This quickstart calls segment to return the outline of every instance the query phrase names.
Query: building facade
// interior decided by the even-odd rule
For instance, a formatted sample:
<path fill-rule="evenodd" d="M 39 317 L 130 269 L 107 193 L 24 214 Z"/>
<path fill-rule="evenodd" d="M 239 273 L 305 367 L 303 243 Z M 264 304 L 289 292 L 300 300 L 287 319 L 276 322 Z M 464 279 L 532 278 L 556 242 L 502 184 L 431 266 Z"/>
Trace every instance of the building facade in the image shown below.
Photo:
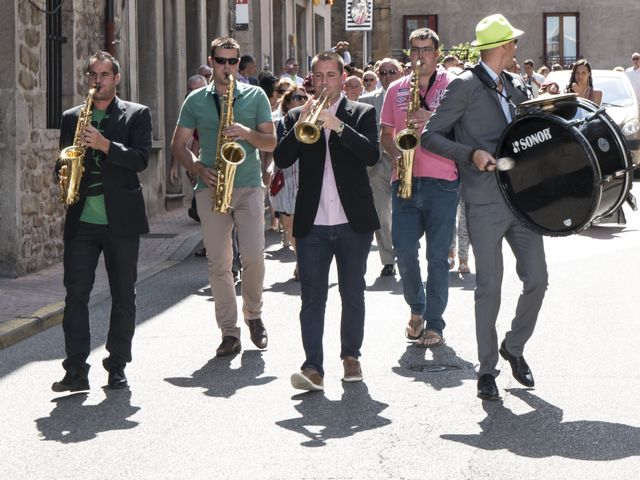
<path fill-rule="evenodd" d="M 64 210 L 57 199 L 58 188 L 53 176 L 54 163 L 58 155 L 59 121 L 63 111 L 81 103 L 87 94 L 84 72 L 87 58 L 98 49 L 108 50 L 120 61 L 122 78 L 118 93 L 121 98 L 145 104 L 151 108 L 153 124 L 153 149 L 149 167 L 141 175 L 148 215 L 164 212 L 168 197 L 179 195 L 182 187 L 168 184 L 170 140 L 186 90 L 186 81 L 208 57 L 210 40 L 221 35 L 232 35 L 240 40 L 243 53 L 253 53 L 260 67 L 274 67 L 291 55 L 303 60 L 316 48 L 325 48 L 330 35 L 330 6 L 309 0 L 41 0 L 35 1 L 11 0 L 3 3 L 5 9 L 0 19 L 0 207 L 0 276 L 16 277 L 40 269 L 61 260 Z M 240 4 L 248 4 L 250 22 L 236 31 L 236 13 Z"/>
<path fill-rule="evenodd" d="M 361 32 L 344 32 L 345 4 L 356 0 L 347 0 L 334 4 L 332 22 L 334 27 L 332 31 L 332 42 L 347 39 L 351 45 L 351 51 L 358 67 L 373 59 L 378 59 L 390 55 L 403 60 L 402 49 L 407 48 L 408 34 L 415 28 L 426 26 L 436 31 L 445 47 L 472 41 L 475 37 L 475 26 L 481 18 L 494 13 L 502 13 L 518 28 L 525 30 L 526 34 L 518 43 L 518 60 L 532 59 L 536 65 L 560 63 L 567 68 L 576 58 L 587 58 L 594 68 L 608 69 L 617 66 L 630 66 L 631 52 L 640 51 L 640 31 L 637 27 L 637 20 L 640 16 L 640 3 L 636 0 L 619 0 L 604 8 L 602 3 L 596 0 L 556 0 L 552 1 L 494 0 L 374 0 L 373 27 L 371 34 L 371 56 L 365 60 L 359 53 L 363 41 Z"/>

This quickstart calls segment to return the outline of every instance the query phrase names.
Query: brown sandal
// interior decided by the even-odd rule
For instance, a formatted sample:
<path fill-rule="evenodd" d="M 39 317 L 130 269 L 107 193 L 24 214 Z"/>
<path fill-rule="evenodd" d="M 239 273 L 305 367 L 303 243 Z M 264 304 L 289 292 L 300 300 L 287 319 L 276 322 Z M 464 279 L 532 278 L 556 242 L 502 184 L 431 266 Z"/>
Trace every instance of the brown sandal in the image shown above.
<path fill-rule="evenodd" d="M 408 340 L 415 341 L 419 340 L 423 334 L 424 328 L 424 320 L 421 316 L 420 318 L 413 319 L 415 318 L 410 318 L 409 322 L 405 330 L 405 336 Z M 412 335 L 411 332 L 417 332 L 417 335 Z"/>
<path fill-rule="evenodd" d="M 434 348 L 439 347 L 445 344 L 446 342 L 444 338 L 436 332 L 432 330 L 426 330 L 417 342 L 416 345 L 426 348 Z"/>

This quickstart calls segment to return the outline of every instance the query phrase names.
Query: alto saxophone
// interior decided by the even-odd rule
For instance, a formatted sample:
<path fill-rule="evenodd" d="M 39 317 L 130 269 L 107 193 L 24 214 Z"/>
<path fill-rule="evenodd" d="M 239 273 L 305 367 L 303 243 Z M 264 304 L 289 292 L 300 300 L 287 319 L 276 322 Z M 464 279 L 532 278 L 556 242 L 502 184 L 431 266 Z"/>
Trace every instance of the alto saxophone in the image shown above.
<path fill-rule="evenodd" d="M 223 134 L 223 130 L 234 122 L 233 109 L 234 91 L 235 87 L 234 83 L 234 79 L 232 75 L 228 75 L 229 86 L 226 94 L 222 97 L 220 117 L 220 124 L 218 132 L 215 166 L 217 177 L 216 187 L 212 191 L 211 201 L 213 212 L 222 213 L 227 213 L 231 207 L 232 193 L 236 170 L 237 166 L 246 160 L 246 151 L 243 146 L 236 142 L 231 138 Z"/>
<path fill-rule="evenodd" d="M 58 175 L 60 192 L 59 198 L 65 208 L 68 208 L 79 200 L 79 189 L 84 169 L 83 159 L 86 153 L 86 147 L 83 146 L 81 139 L 84 129 L 91 124 L 93 101 L 93 97 L 97 90 L 95 87 L 90 89 L 84 104 L 80 109 L 73 144 L 63 149 L 59 156 L 57 162 L 60 166 Z"/>
<path fill-rule="evenodd" d="M 397 161 L 397 177 L 399 184 L 397 196 L 404 199 L 410 199 L 412 192 L 412 180 L 414 157 L 419 141 L 418 133 L 415 125 L 412 120 L 412 116 L 419 109 L 419 86 L 417 70 L 419 69 L 419 61 L 414 70 L 411 80 L 411 98 L 407 113 L 407 124 L 406 128 L 399 132 L 395 138 L 395 145 L 402 154 L 402 158 Z"/>

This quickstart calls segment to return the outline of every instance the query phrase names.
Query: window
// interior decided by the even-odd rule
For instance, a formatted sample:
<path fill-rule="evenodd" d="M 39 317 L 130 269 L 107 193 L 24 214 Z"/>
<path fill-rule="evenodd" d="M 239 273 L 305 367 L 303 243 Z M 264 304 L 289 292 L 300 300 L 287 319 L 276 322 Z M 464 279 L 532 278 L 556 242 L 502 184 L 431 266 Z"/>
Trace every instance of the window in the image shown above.
<path fill-rule="evenodd" d="M 56 129 L 60 127 L 60 123 L 62 112 L 62 45 L 66 40 L 62 35 L 62 0 L 47 0 L 46 7 L 47 11 L 46 22 L 46 33 L 47 37 L 46 44 L 46 62 L 47 76 L 46 81 L 47 85 L 46 98 L 47 128 L 52 129 Z"/>
<path fill-rule="evenodd" d="M 405 49 L 409 49 L 409 37 L 411 32 L 419 28 L 426 27 L 437 33 L 437 15 L 405 15 L 403 18 L 404 35 L 403 40 Z"/>
<path fill-rule="evenodd" d="M 545 38 L 544 52 L 545 64 L 549 67 L 556 63 L 560 64 L 565 68 L 569 68 L 579 57 L 579 13 L 554 13 L 552 14 L 544 14 L 544 40 Z"/>

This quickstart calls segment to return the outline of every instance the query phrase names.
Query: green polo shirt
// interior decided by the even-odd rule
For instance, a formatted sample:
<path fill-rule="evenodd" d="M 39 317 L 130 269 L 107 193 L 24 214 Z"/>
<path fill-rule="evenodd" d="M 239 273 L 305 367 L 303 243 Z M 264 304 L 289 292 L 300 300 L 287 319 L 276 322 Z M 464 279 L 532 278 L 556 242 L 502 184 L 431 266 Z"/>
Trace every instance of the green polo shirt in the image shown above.
<path fill-rule="evenodd" d="M 215 100 L 218 95 L 215 91 L 214 84 L 209 85 L 194 91 L 186 98 L 182 106 L 178 121 L 178 125 L 185 128 L 197 130 L 200 144 L 200 162 L 209 167 L 214 167 L 216 154 L 219 125 L 219 116 Z M 235 122 L 256 130 L 257 125 L 271 121 L 271 109 L 267 96 L 261 88 L 247 84 L 235 82 L 233 113 Z M 244 162 L 237 166 L 234 183 L 234 187 L 257 187 L 262 186 L 261 164 L 258 150 L 246 141 L 238 141 L 246 149 L 246 157 Z M 209 188 L 199 178 L 195 189 Z M 220 104 L 220 109 L 225 109 L 224 105 Z M 221 104 L 223 98 L 218 97 Z"/>

